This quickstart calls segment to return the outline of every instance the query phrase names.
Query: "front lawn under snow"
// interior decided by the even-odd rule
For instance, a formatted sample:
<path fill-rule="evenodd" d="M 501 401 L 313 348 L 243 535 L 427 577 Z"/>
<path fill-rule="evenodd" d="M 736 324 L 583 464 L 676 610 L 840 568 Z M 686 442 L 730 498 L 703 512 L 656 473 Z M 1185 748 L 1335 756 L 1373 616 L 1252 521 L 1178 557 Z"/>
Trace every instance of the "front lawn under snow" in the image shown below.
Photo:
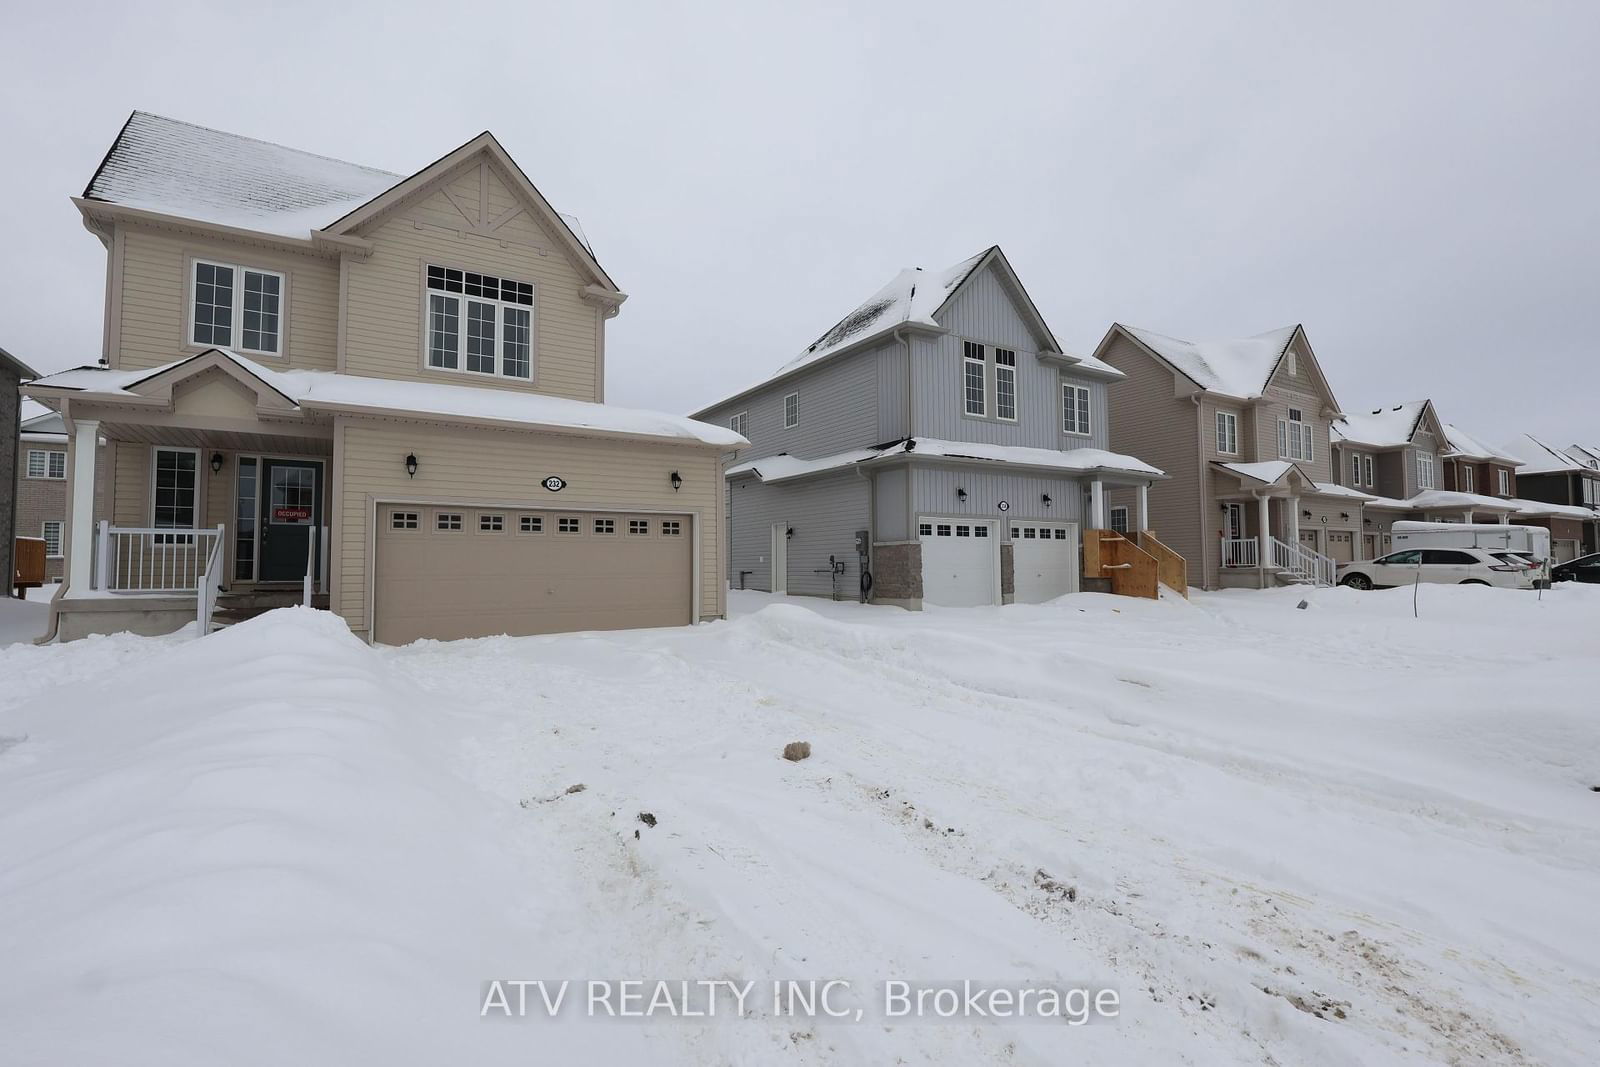
<path fill-rule="evenodd" d="M 1155 603 L 1087 594 L 1036 607 L 907 612 L 734 593 L 732 621 L 692 628 L 367 649 L 328 615 L 290 608 L 198 641 L 120 637 L 0 649 L 0 1053 L 6 1064 L 867 1063 L 1594 1063 L 1600 1027 L 1600 720 L 1593 695 L 1600 650 L 1600 589 L 1564 587 L 1545 593 L 1424 586 L 1414 621 L 1410 591 L 1236 592 Z M 580 985 L 558 1021 L 479 1019 L 487 978 L 757 980 L 743 1019 L 626 1021 L 585 1018 Z M 880 983 L 965 980 L 1116 988 L 1121 1016 L 1075 1028 L 1060 1022 L 896 1022 L 876 1018 Z M 772 1017 L 770 980 L 846 978 L 868 1012 L 863 1023 Z M 779 753 L 796 739 L 812 743 L 811 759 L 790 764 Z"/>

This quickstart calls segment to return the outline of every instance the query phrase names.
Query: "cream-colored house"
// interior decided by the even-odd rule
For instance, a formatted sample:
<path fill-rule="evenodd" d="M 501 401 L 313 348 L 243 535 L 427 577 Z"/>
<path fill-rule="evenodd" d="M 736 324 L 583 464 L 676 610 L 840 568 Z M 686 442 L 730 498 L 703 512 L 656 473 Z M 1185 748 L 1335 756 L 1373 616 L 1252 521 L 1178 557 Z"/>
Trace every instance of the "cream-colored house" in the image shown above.
<path fill-rule="evenodd" d="M 71 474 L 64 589 L 53 601 L 52 633 L 64 639 L 113 630 L 168 632 L 198 618 L 203 629 L 281 602 L 327 603 L 358 634 L 375 642 L 678 624 L 724 615 L 723 451 L 746 443 L 736 432 L 680 417 L 605 405 L 604 328 L 626 297 L 595 257 L 575 219 L 558 214 L 487 131 L 408 177 L 135 112 L 75 205 L 107 251 L 104 351 L 99 364 L 49 375 L 24 390 L 65 417 Z M 96 462 L 114 467 L 104 504 L 93 502 Z"/>

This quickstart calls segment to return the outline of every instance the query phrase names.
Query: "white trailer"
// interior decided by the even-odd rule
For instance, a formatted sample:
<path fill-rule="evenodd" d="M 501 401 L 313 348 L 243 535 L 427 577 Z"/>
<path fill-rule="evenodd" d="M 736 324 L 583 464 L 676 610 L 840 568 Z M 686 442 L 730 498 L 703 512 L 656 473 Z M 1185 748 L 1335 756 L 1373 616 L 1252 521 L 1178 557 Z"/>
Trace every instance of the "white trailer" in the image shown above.
<path fill-rule="evenodd" d="M 1413 521 L 1396 521 L 1391 529 L 1393 551 L 1417 548 L 1463 547 L 1494 551 L 1509 551 L 1525 555 L 1542 563 L 1551 559 L 1550 530 L 1540 527 L 1517 525 L 1448 523 Z"/>

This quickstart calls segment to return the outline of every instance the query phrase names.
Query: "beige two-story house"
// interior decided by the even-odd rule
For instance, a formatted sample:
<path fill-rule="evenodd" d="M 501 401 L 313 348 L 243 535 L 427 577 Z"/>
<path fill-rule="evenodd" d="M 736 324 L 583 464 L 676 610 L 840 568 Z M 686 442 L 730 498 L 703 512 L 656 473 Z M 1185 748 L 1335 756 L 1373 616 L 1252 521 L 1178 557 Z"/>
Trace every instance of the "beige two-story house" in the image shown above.
<path fill-rule="evenodd" d="M 1194 342 L 1114 323 L 1093 354 L 1127 376 L 1110 398 L 1111 449 L 1133 453 L 1166 471 L 1170 479 L 1150 488 L 1150 525 L 1162 541 L 1187 557 L 1190 582 L 1205 587 L 1264 587 L 1283 582 L 1331 584 L 1337 561 L 1352 559 L 1365 494 L 1334 484 L 1329 449 L 1329 425 L 1341 412 L 1302 327 L 1295 325 L 1247 338 Z"/>
<path fill-rule="evenodd" d="M 724 614 L 721 453 L 745 443 L 737 433 L 677 416 L 605 405 L 605 325 L 625 300 L 573 219 L 557 213 L 491 134 L 485 132 L 412 174 L 393 174 L 136 111 L 75 204 L 107 253 L 104 341 L 99 363 L 40 378 L 25 391 L 62 415 L 70 477 L 63 590 L 52 603 L 52 633 L 62 638 L 120 629 L 165 633 L 193 620 L 201 628 L 286 600 L 324 602 L 364 638 L 381 642 L 687 623 Z M 103 505 L 92 500 L 98 463 L 113 469 Z"/>

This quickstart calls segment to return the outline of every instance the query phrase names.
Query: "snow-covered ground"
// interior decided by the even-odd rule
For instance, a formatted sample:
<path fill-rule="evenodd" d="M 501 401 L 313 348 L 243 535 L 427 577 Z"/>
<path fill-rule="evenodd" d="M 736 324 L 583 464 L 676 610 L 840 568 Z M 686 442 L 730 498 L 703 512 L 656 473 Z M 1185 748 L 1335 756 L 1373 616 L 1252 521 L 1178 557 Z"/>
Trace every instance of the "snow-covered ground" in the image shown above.
<path fill-rule="evenodd" d="M 1600 589 L 1421 588 L 1418 620 L 1408 591 L 1235 592 L 1154 603 L 1086 594 L 1035 607 L 907 612 L 735 593 L 731 621 L 693 628 L 367 649 L 328 615 L 290 608 L 198 641 L 115 637 L 0 652 L 0 1062 L 141 1064 L 426 1063 L 1595 1063 L 1600 1038 L 1600 744 Z M 558 1021 L 479 1019 L 486 978 L 759 980 L 743 1019 L 630 1022 L 584 1017 L 580 986 Z M 1088 1024 L 883 1021 L 874 1007 L 882 981 L 961 981 L 1116 988 L 1121 1016 Z M 864 1022 L 772 1017 L 770 979 L 835 979 L 870 1007 Z M 790 740 L 811 741 L 813 757 L 793 764 L 778 755 Z"/>

